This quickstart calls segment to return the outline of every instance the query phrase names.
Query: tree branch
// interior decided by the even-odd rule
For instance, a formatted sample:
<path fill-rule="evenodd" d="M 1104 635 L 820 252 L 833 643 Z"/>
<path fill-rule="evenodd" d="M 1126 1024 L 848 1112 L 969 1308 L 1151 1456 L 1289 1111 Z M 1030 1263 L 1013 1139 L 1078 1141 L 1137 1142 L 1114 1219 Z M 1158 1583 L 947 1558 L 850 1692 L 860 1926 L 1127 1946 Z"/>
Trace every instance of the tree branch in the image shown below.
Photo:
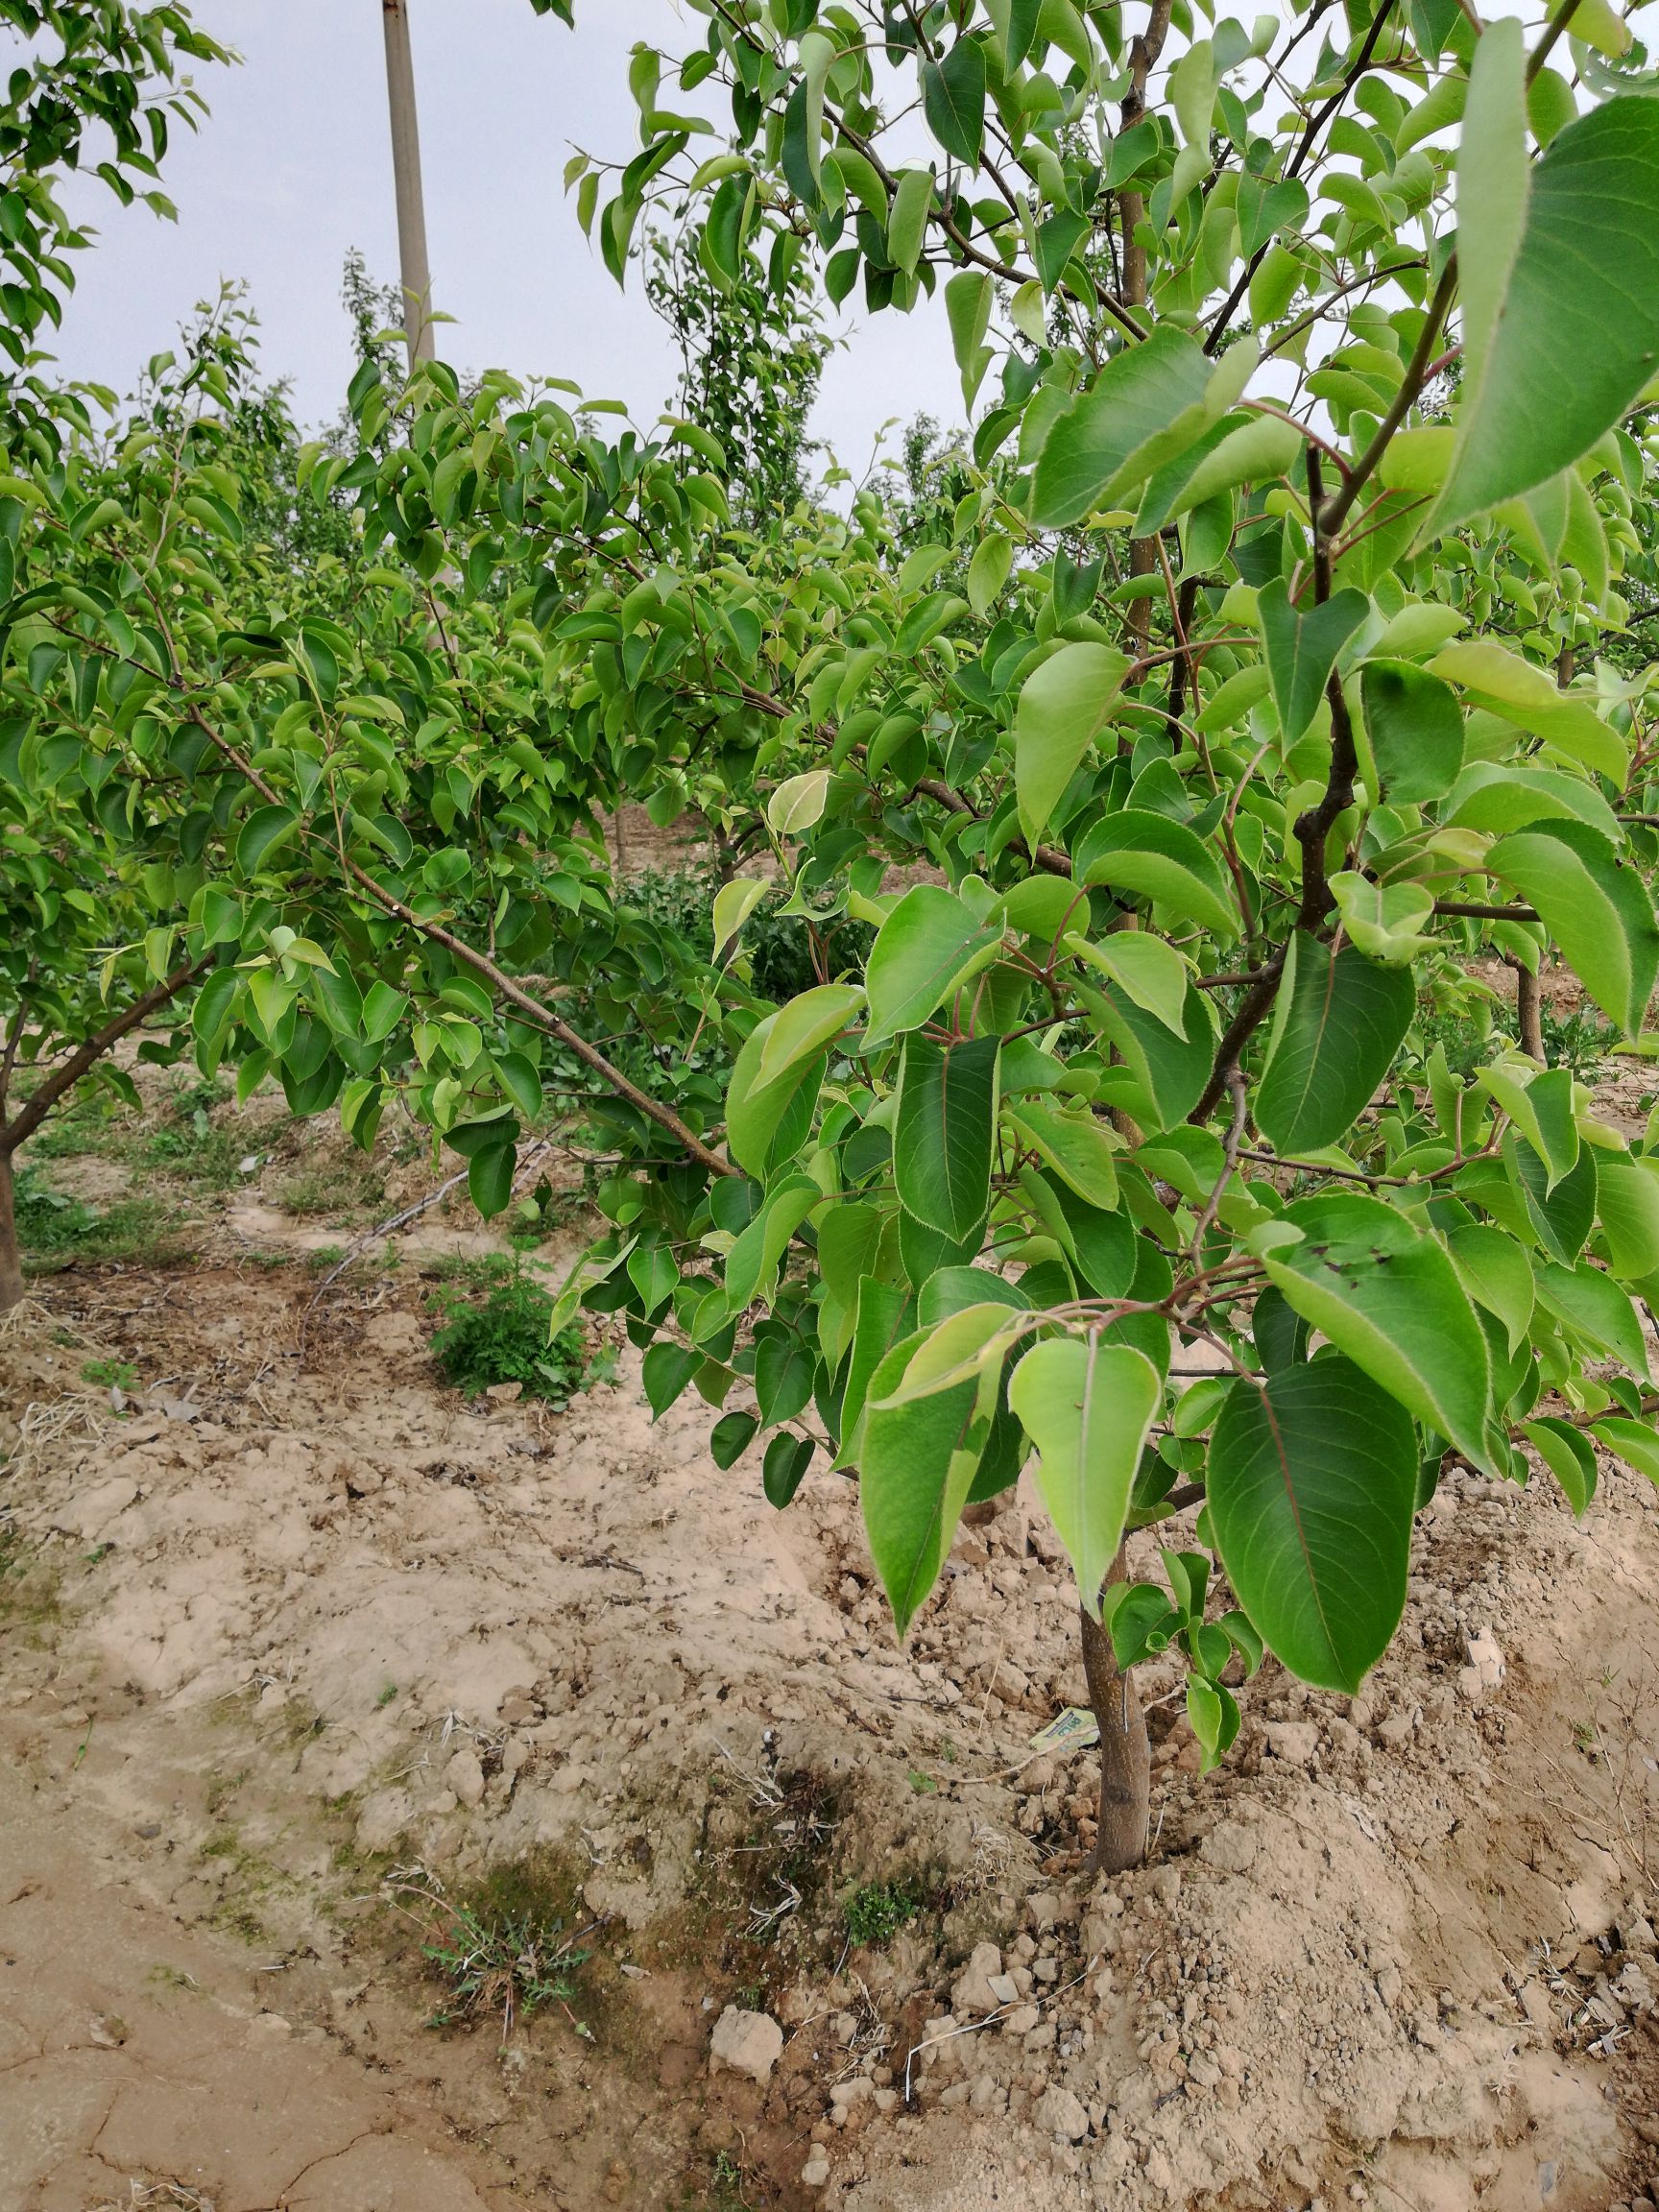
<path fill-rule="evenodd" d="M 421 919 L 337 846 L 327 848 L 347 877 L 385 911 L 434 943 L 442 945 L 541 1029 L 568 1048 L 617 1094 L 675 1139 L 698 1163 L 713 1173 L 733 1177 L 742 1172 L 699 1139 L 674 1111 L 636 1085 L 572 1027 L 518 985 L 488 956 L 435 922 Z M 188 717 L 271 804 L 283 804 L 236 748 L 212 726 L 192 702 L 185 709 Z M 306 841 L 318 841 L 316 831 L 301 830 Z"/>
<path fill-rule="evenodd" d="M 84 1043 L 59 1070 L 43 1081 L 13 1118 L 0 1126 L 0 1157 L 10 1157 L 32 1135 L 61 1097 L 117 1043 L 171 998 L 210 964 L 210 956 L 204 955 L 182 964 Z"/>

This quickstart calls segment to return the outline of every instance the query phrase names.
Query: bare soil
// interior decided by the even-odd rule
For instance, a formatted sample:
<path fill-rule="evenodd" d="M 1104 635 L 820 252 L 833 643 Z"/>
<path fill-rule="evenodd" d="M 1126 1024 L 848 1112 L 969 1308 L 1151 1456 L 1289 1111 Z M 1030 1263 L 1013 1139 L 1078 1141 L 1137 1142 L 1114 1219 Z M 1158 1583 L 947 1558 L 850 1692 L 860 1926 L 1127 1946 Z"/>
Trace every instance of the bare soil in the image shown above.
<path fill-rule="evenodd" d="M 366 1258 L 307 1315 L 316 1279 L 299 1262 L 418 1191 L 423 1162 L 384 1163 L 383 1197 L 327 1216 L 284 1204 L 299 1169 L 276 1154 L 227 1193 L 191 1193 L 190 1264 L 74 1266 L 45 1278 L 0 1340 L 0 2205 L 28 2212 L 210 2205 L 215 2212 L 469 2212 L 478 2205 L 870 2212 L 1335 2206 L 1607 2212 L 1659 2178 L 1659 1498 L 1612 1467 L 1581 1525 L 1543 1479 L 1523 1490 L 1453 1475 L 1420 1523 L 1405 1631 L 1357 1700 L 1308 1694 L 1270 1663 L 1244 1692 L 1245 1733 L 1221 1773 L 1202 1780 L 1178 1699 L 1153 1706 L 1155 1851 L 1143 1870 L 1096 1884 L 1079 1870 L 1092 1836 L 1092 1756 L 1033 1757 L 1029 1737 L 1084 1693 L 1068 1570 L 1026 1498 L 961 1534 L 940 1593 L 901 1652 L 873 1582 L 852 1487 L 817 1472 L 787 1514 L 770 1511 L 749 1460 L 719 1473 L 695 1402 L 652 1426 L 634 1362 L 565 1410 L 446 1389 L 430 1359 L 426 1267 L 492 1241 L 463 1205 L 422 1216 L 391 1268 Z M 586 1952 L 527 2018 L 488 1980 L 474 2020 L 434 2028 L 456 1988 L 428 1949 L 453 1950 L 461 1908 Z M 779 2022 L 782 2050 L 764 2082 L 710 2069 L 711 2032 L 729 2005 Z M 47 1163 L 55 1184 L 108 1197 L 129 1174 L 98 1156 Z M 908 1917 L 885 1940 L 873 1908 L 896 1895 Z M 326 1142 L 299 1165 L 339 1178 Z"/>

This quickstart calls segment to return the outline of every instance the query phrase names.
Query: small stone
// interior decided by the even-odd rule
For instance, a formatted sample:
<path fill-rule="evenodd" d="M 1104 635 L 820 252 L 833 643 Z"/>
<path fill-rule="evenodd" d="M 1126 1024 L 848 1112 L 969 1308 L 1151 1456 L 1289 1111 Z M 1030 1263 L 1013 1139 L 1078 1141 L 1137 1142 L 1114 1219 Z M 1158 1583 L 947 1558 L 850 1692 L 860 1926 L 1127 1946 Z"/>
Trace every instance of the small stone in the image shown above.
<path fill-rule="evenodd" d="M 1022 2038 L 1038 2025 L 1040 2015 L 1037 2006 L 1023 2005 L 1008 2014 L 1003 2024 L 1005 2032 L 1012 2038 Z"/>
<path fill-rule="evenodd" d="M 1147 1888 L 1150 1894 L 1167 1908 L 1173 1909 L 1179 1896 L 1182 1879 L 1180 1869 L 1172 1864 L 1163 1863 L 1153 1867 L 1147 1877 Z"/>
<path fill-rule="evenodd" d="M 134 1834 L 142 1839 L 150 1840 L 158 1838 L 161 1833 L 161 1824 L 156 1821 L 146 1821 L 136 1826 Z"/>
<path fill-rule="evenodd" d="M 498 1403 L 509 1404 L 517 1402 L 523 1394 L 523 1382 L 507 1382 L 486 1386 L 485 1395 L 491 1400 Z"/>
<path fill-rule="evenodd" d="M 958 2018 L 980 2017 L 996 2009 L 1000 2002 L 990 1986 L 992 1978 L 1001 1976 L 1002 1957 L 998 1945 L 984 1942 L 975 1946 L 965 1968 L 952 1987 L 952 2010 Z"/>
<path fill-rule="evenodd" d="M 1050 1892 L 1043 1892 L 1032 1896 L 1027 1902 L 1026 1911 L 1029 1925 L 1034 1934 L 1041 1936 L 1055 1926 L 1060 1916 L 1060 1906 L 1058 1898 Z"/>
<path fill-rule="evenodd" d="M 1265 1726 L 1270 1756 L 1288 1764 L 1306 1767 L 1311 1767 L 1317 1758 L 1320 1735 L 1315 1723 L 1309 1721 L 1269 1721 Z"/>
<path fill-rule="evenodd" d="M 769 2079 L 784 2045 L 781 2027 L 768 2015 L 727 2006 L 715 2026 L 710 2044 L 710 2071 L 728 2070 L 764 2084 Z"/>
<path fill-rule="evenodd" d="M 823 2188 L 830 2180 L 830 2165 L 828 2152 L 822 2145 L 814 2145 L 809 2152 L 802 2171 L 801 2180 L 804 2187 L 814 2190 Z"/>
<path fill-rule="evenodd" d="M 1059 2084 L 1052 2084 L 1043 2093 L 1033 2116 L 1036 2127 L 1043 2133 L 1071 2143 L 1081 2142 L 1089 2132 L 1088 2113 L 1078 2098 L 1070 2090 Z"/>
<path fill-rule="evenodd" d="M 485 1779 L 481 1764 L 475 1751 L 469 1746 L 463 1746 L 450 1759 L 445 1771 L 445 1784 L 461 1805 L 474 1807 L 480 1804 L 485 1792 Z"/>
<path fill-rule="evenodd" d="M 1204 1837 L 1199 1846 L 1198 1856 L 1203 1863 L 1222 1873 L 1244 1874 L 1256 1860 L 1258 1845 L 1256 1836 L 1238 1821 L 1228 1821 L 1220 1824 Z"/>
<path fill-rule="evenodd" d="M 284 2017 L 269 2011 L 256 2014 L 250 2023 L 250 2031 L 274 2040 L 284 2040 L 291 2036 L 293 2032 L 292 2023 Z"/>
<path fill-rule="evenodd" d="M 102 2049 L 114 2049 L 124 2045 L 128 2032 L 125 2022 L 118 2016 L 113 2014 L 101 2014 L 92 2016 L 88 2032 L 93 2044 Z"/>
<path fill-rule="evenodd" d="M 1018 2003 L 1021 1993 L 1017 1983 L 1011 1974 L 1001 1973 L 988 1977 L 986 1985 L 996 2006 L 1010 2006 Z"/>

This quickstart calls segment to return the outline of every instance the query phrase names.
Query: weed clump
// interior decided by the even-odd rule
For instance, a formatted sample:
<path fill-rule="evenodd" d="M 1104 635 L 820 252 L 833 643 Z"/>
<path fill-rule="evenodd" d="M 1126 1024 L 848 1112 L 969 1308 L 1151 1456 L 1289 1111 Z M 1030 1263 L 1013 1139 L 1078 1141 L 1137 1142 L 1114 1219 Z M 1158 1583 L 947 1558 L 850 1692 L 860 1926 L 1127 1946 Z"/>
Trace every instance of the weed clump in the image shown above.
<path fill-rule="evenodd" d="M 849 1939 L 857 1948 L 879 1948 L 890 1942 L 899 1930 L 925 1911 L 929 1901 L 926 1887 L 913 1876 L 895 1881 L 862 1886 L 848 1895 L 843 1908 L 843 1918 Z"/>
<path fill-rule="evenodd" d="M 444 1985 L 444 1996 L 428 2023 L 434 2029 L 469 2026 L 484 2017 L 500 2017 L 502 2042 L 509 2039 L 516 2021 L 551 2008 L 562 2009 L 579 2033 L 591 2041 L 591 2032 L 570 2008 L 579 1995 L 581 1971 L 592 1955 L 588 1943 L 603 1924 L 598 1918 L 580 1923 L 573 1889 L 542 1879 L 534 1868 L 499 1869 L 466 1898 L 451 1898 L 434 1874 L 417 1867 L 408 1880 L 393 1878 L 392 1888 L 423 1932 L 420 1951 L 430 1974 Z"/>
<path fill-rule="evenodd" d="M 463 1276 L 437 1288 L 428 1301 L 442 1324 L 431 1338 L 431 1348 L 445 1379 L 470 1399 L 496 1384 L 518 1382 L 525 1393 L 562 1406 L 578 1391 L 610 1378 L 615 1362 L 608 1348 L 589 1357 L 581 1329 L 574 1324 L 553 1334 L 549 1332 L 554 1300 L 517 1261 L 473 1263 Z M 468 1295 L 468 1281 L 487 1293 L 480 1303 Z"/>

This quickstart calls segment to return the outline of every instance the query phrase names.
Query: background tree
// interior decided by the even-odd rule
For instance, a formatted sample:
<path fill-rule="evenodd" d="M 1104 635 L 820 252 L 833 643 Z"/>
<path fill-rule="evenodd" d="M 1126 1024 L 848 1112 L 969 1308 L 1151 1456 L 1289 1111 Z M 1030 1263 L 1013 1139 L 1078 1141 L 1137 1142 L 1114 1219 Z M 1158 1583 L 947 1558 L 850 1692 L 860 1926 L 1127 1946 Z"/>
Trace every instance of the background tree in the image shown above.
<path fill-rule="evenodd" d="M 39 340 L 61 322 L 63 299 L 74 283 L 72 256 L 89 247 L 96 233 L 68 220 L 58 198 L 63 178 L 71 172 L 96 176 L 124 205 L 138 199 L 170 220 L 176 211 L 156 184 L 174 123 L 195 127 L 205 106 L 180 62 L 227 62 L 228 52 L 194 25 L 183 6 L 130 6 L 126 0 L 0 0 L 0 21 L 21 44 L 0 99 L 0 267 L 5 271 L 4 312 L 0 314 L 0 406 L 15 430 L 51 444 L 65 419 L 89 428 L 85 407 L 45 376 Z"/>

